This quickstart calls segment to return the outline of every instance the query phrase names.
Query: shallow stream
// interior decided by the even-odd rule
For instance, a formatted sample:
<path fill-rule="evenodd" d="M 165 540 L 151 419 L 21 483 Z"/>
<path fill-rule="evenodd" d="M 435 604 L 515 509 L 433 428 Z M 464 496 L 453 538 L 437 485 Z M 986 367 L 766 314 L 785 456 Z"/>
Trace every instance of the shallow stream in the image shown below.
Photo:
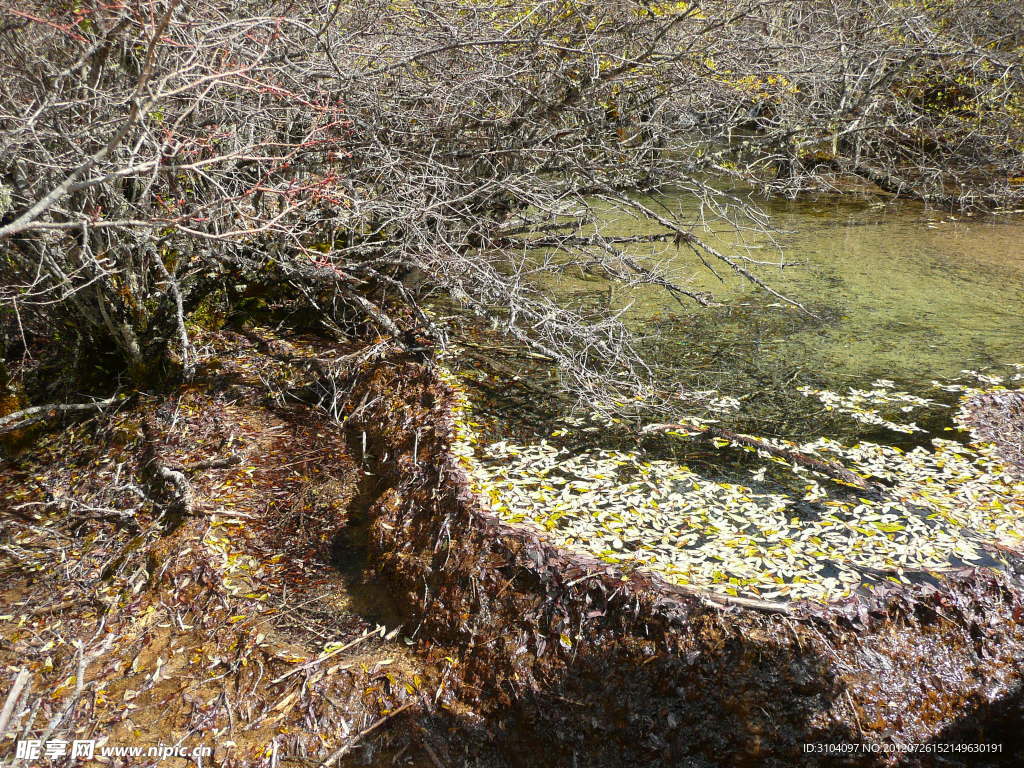
<path fill-rule="evenodd" d="M 702 233 L 716 249 L 766 262 L 784 260 L 789 267 L 760 265 L 757 274 L 808 312 L 766 295 L 736 276 L 717 276 L 671 244 L 638 245 L 633 256 L 658 258 L 674 280 L 716 295 L 716 307 L 684 307 L 653 286 L 614 288 L 598 275 L 564 273 L 552 287 L 568 302 L 604 302 L 651 339 L 649 351 L 665 375 L 693 390 L 714 390 L 732 404 L 689 429 L 676 430 L 658 447 L 613 420 L 564 418 L 530 439 L 482 439 L 466 424 L 461 449 L 479 489 L 507 522 L 543 528 L 556 543 L 609 562 L 656 571 L 671 582 L 754 598 L 827 600 L 968 566 L 1000 566 L 999 547 L 1019 548 L 1024 542 L 1024 480 L 1008 472 L 990 445 L 967 445 L 969 434 L 955 407 L 960 396 L 1024 383 L 1024 222 L 1005 220 L 960 220 L 908 205 L 820 202 L 770 205 L 775 237 L 734 230 Z M 610 211 L 598 225 L 611 236 L 646 234 L 644 222 Z M 854 472 L 853 483 L 835 481 L 791 458 L 793 453 Z M 700 214 L 682 198 L 653 201 L 694 220 Z M 708 441 L 709 424 L 754 436 L 759 444 L 724 433 Z"/>
<path fill-rule="evenodd" d="M 659 244 L 632 245 L 634 255 L 668 259 L 670 275 L 695 289 L 711 292 L 722 305 L 715 313 L 715 333 L 727 338 L 732 334 L 751 333 L 761 359 L 798 362 L 839 386 L 883 377 L 906 383 L 951 377 L 963 370 L 1019 361 L 1024 351 L 1024 220 L 1007 216 L 971 219 L 926 210 L 912 203 L 874 203 L 824 199 L 816 202 L 762 202 L 778 232 L 773 238 L 722 228 L 696 232 L 724 253 L 741 253 L 762 261 L 785 261 L 786 267 L 759 266 L 756 273 L 782 294 L 801 303 L 823 318 L 823 323 L 777 319 L 795 312 L 720 265 L 715 268 L 721 279 L 699 264 L 690 252 Z M 612 290 L 612 306 L 630 308 L 626 316 L 635 323 L 670 314 L 691 314 L 697 321 L 707 310 L 682 307 L 656 287 Z M 635 235 L 655 232 L 648 223 L 609 209 L 598 225 L 608 235 Z M 665 209 L 678 211 L 682 220 L 699 221 L 701 211 L 686 197 L 668 195 L 655 201 Z M 609 290 L 599 277 L 578 275 L 560 280 L 563 291 Z"/>

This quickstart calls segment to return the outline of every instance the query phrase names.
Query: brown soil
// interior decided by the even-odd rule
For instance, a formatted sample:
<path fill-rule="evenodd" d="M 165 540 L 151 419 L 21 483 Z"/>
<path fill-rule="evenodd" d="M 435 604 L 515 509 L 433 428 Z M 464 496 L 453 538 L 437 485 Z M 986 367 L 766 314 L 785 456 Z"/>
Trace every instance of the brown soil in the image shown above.
<path fill-rule="evenodd" d="M 40 436 L 4 461 L 0 478 L 0 664 L 8 681 L 24 668 L 32 677 L 11 724 L 19 734 L 65 738 L 105 738 L 108 745 L 186 744 L 216 747 L 213 766 L 318 766 L 338 754 L 338 765 L 524 767 L 883 765 L 923 766 L 1016 765 L 1024 706 L 1024 612 L 1018 556 L 1004 572 L 971 569 L 830 608 L 795 606 L 787 614 L 719 603 L 641 573 L 628 573 L 559 551 L 532 530 L 504 525 L 479 504 L 451 447 L 453 394 L 425 363 L 380 343 L 327 380 L 322 358 L 348 353 L 312 338 L 275 339 L 221 332 L 204 339 L 215 351 L 191 387 L 167 396 L 138 396 L 119 411 Z M 153 491 L 153 463 L 186 475 L 193 495 L 184 513 Z M 873 745 L 874 753 L 807 752 L 804 744 Z M 115 758 L 94 765 L 192 765 L 173 759 Z M 999 754 L 957 753 L 943 744 L 1002 744 Z M 342 426 L 316 407 L 327 395 Z M 926 744 L 922 754 L 899 754 L 897 744 Z"/>
<path fill-rule="evenodd" d="M 402 641 L 414 628 L 400 627 L 386 594 L 361 580 L 359 542 L 348 535 L 353 510 L 365 507 L 371 479 L 347 451 L 344 432 L 311 406 L 268 399 L 267 381 L 285 385 L 299 372 L 257 351 L 248 339 L 224 333 L 214 338 L 217 364 L 204 370 L 192 387 L 168 397 L 141 397 L 119 413 L 47 434 L 3 463 L 0 475 L 0 668 L 8 683 L 21 668 L 32 673 L 32 688 L 21 701 L 31 710 L 11 723 L 28 737 L 58 717 L 52 738 L 106 738 L 108 746 L 178 744 L 215 747 L 215 765 L 312 765 L 406 702 L 415 701 L 424 713 L 433 709 L 438 677 Z M 144 448 L 143 424 L 150 421 L 163 462 L 187 475 L 195 495 L 190 513 L 178 520 L 141 496 Z M 422 718 L 411 707 L 385 723 L 352 755 L 403 754 L 395 765 L 431 765 L 429 735 L 412 723 Z M 114 758 L 108 765 L 193 765 L 181 759 Z M 310 355 L 308 339 L 275 346 L 292 356 Z M 317 662 L 340 643 L 351 647 Z M 0 687 L 0 705 L 7 695 L 7 682 Z"/>

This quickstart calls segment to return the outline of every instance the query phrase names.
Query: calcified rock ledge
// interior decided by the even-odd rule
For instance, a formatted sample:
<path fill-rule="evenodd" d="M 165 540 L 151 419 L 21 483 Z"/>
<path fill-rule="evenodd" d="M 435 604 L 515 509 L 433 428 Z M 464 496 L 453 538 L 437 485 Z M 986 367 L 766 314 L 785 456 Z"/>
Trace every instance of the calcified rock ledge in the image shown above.
<path fill-rule="evenodd" d="M 476 741 L 482 765 L 535 765 L 540 752 L 545 764 L 586 766 L 657 765 L 729 766 L 850 765 L 942 765 L 1013 764 L 1021 706 L 1020 683 L 1024 669 L 1024 606 L 1018 580 L 1024 564 L 1014 552 L 1005 552 L 1006 569 L 964 568 L 918 583 L 898 584 L 828 605 L 800 602 L 777 607 L 669 583 L 655 574 L 623 568 L 556 547 L 535 529 L 501 520 L 480 499 L 457 452 L 456 394 L 436 373 L 413 360 L 393 358 L 353 371 L 348 425 L 354 442 L 365 445 L 364 462 L 381 477 L 378 496 L 368 509 L 371 563 L 418 627 L 416 637 L 435 655 L 456 657 L 458 674 L 448 682 L 486 721 L 452 710 L 450 718 Z M 1001 744 L 1000 753 L 958 754 L 939 746 L 950 741 Z M 804 752 L 806 743 L 871 744 L 879 752 Z M 885 753 L 885 744 L 928 743 L 923 754 Z"/>

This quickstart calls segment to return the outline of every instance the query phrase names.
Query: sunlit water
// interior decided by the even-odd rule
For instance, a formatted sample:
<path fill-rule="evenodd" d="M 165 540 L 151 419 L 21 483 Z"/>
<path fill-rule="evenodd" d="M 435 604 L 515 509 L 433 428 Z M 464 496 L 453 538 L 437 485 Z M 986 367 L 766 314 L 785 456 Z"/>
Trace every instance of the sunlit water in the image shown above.
<path fill-rule="evenodd" d="M 908 204 L 881 206 L 851 203 L 770 203 L 766 208 L 778 233 L 774 236 L 780 251 L 765 237 L 744 233 L 696 231 L 723 252 L 747 255 L 759 260 L 797 262 L 794 267 L 757 267 L 755 272 L 779 292 L 828 318 L 825 323 L 805 323 L 780 333 L 769 333 L 758 350 L 766 359 L 798 360 L 838 383 L 865 381 L 881 376 L 907 382 L 952 376 L 962 369 L 1018 361 L 1024 349 L 1024 223 L 1019 219 L 958 219 Z M 700 265 L 691 253 L 660 245 L 633 246 L 634 254 L 670 262 L 669 274 L 691 287 L 712 292 L 720 303 L 745 310 L 735 315 L 735 329 L 726 318 L 719 331 L 758 331 L 758 322 L 792 309 L 768 306 L 778 301 L 756 289 L 721 264 L 714 265 L 722 280 Z M 612 291 L 614 306 L 631 306 L 628 316 L 634 324 L 659 313 L 706 312 L 695 307 L 688 311 L 655 287 Z M 599 225 L 606 234 L 629 235 L 656 231 L 650 225 L 616 211 L 608 211 Z M 667 196 L 657 201 L 689 220 L 698 220 L 698 212 L 686 198 Z M 563 291 L 598 290 L 606 287 L 600 279 L 568 276 L 561 281 Z"/>
<path fill-rule="evenodd" d="M 669 581 L 727 595 L 776 600 L 830 600 L 875 589 L 880 581 L 902 582 L 967 565 L 1000 566 L 1000 548 L 1024 546 L 1024 481 L 1007 471 L 990 445 L 971 445 L 964 424 L 954 422 L 955 397 L 998 386 L 1021 387 L 1024 357 L 1024 224 L 1017 220 L 957 220 L 910 206 L 797 203 L 771 205 L 775 242 L 763 235 L 722 230 L 701 233 L 717 250 L 765 261 L 800 262 L 786 268 L 762 266 L 756 272 L 775 289 L 818 315 L 813 319 L 715 265 L 723 279 L 702 268 L 693 255 L 665 244 L 636 246 L 632 255 L 665 263 L 669 276 L 693 289 L 713 292 L 719 304 L 715 308 L 682 307 L 657 287 L 614 288 L 598 276 L 569 272 L 547 283 L 569 302 L 601 296 L 637 330 L 661 335 L 656 346 L 676 362 L 660 370 L 696 383 L 728 386 L 743 404 L 720 419 L 781 447 L 840 464 L 876 485 L 866 494 L 728 439 L 711 441 L 724 460 L 746 449 L 752 462 L 722 473 L 708 462 L 707 445 L 679 432 L 681 450 L 670 457 L 609 443 L 594 445 L 594 421 L 566 419 L 551 425 L 553 433 L 526 440 L 479 440 L 467 421 L 457 448 L 481 494 L 505 521 L 537 529 L 554 543 L 609 563 L 651 570 Z M 609 235 L 645 234 L 654 230 L 621 212 L 607 211 L 599 225 Z M 656 200 L 689 219 L 699 216 L 684 198 Z M 1003 380 L 962 371 L 999 369 Z M 597 433 L 612 438 L 620 428 L 608 421 Z M 577 434 L 587 447 L 572 445 Z"/>

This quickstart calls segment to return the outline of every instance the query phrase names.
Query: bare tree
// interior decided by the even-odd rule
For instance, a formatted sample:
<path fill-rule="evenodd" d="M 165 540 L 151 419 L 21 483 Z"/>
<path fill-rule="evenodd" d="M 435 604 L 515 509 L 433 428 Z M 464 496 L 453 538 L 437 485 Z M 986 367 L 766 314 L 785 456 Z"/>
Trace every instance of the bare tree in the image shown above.
<path fill-rule="evenodd" d="M 712 179 L 730 174 L 775 191 L 792 192 L 851 173 L 930 199 L 1011 201 L 1018 192 L 1006 181 L 1019 157 L 1019 33 L 1019 13 L 1008 0 L 953 0 L 938 4 L 812 0 L 713 2 L 703 6 L 676 2 L 368 0 L 325 8 L 305 1 L 225 5 L 203 0 L 157 0 L 131 5 L 22 3 L 6 9 L 0 32 L 0 292 L 6 325 L 24 337 L 58 338 L 66 348 L 114 354 L 136 378 L 193 368 L 189 315 L 208 296 L 261 283 L 289 291 L 335 323 L 356 321 L 412 345 L 445 336 L 424 304 L 424 293 L 439 291 L 557 364 L 567 388 L 590 401 L 641 386 L 648 376 L 629 329 L 610 308 L 588 311 L 565 308 L 545 288 L 552 276 L 571 268 L 595 270 L 622 286 L 657 285 L 681 300 L 709 303 L 710 297 L 671 278 L 670 262 L 688 254 L 696 268 L 718 265 L 768 290 L 749 254 L 720 252 L 701 239 L 701 224 L 720 220 L 766 232 L 769 223 L 751 204 L 719 191 Z M 643 235 L 616 238 L 596 225 L 609 207 L 645 222 Z M 696 221 L 651 201 L 650 194 L 686 191 L 700 202 Z M 916 85 L 969 78 L 958 92 L 918 93 Z M 948 22 L 945 7 L 973 13 Z"/>
<path fill-rule="evenodd" d="M 301 66 L 284 66 L 290 52 L 307 52 L 316 30 L 300 19 L 226 12 L 218 4 L 170 2 L 117 5 L 86 3 L 73 10 L 43 2 L 6 9 L 0 40 L 0 158 L 0 184 L 6 199 L 0 231 L 0 300 L 16 319 L 35 321 L 32 330 L 96 353 L 112 351 L 142 378 L 160 371 L 169 351 L 174 348 L 186 373 L 193 363 L 185 319 L 227 272 L 236 280 L 261 269 L 274 250 L 296 247 L 325 206 L 342 202 L 330 170 L 341 161 L 350 124 L 336 90 L 305 77 Z"/>
<path fill-rule="evenodd" d="M 128 7 L 87 4 L 79 11 L 60 11 L 44 3 L 10 10 L 3 30 L 2 177 L 5 190 L 3 300 L 16 318 L 36 317 L 80 345 L 112 347 L 139 376 L 153 372 L 173 349 L 187 374 L 193 361 L 186 324 L 190 310 L 221 283 L 264 279 L 290 284 L 326 313 L 355 309 L 390 336 L 436 330 L 403 279 L 415 270 L 421 283 L 442 289 L 556 362 L 580 391 L 631 383 L 640 364 L 624 326 L 613 316 L 585 317 L 560 307 L 539 285 L 539 278 L 573 264 L 596 265 L 626 284 L 653 283 L 680 297 L 708 299 L 666 279 L 658 263 L 632 257 L 619 241 L 592 230 L 595 203 L 617 205 L 661 228 L 646 240 L 683 243 L 746 274 L 741 261 L 706 248 L 686 224 L 634 200 L 630 192 L 686 185 L 723 214 L 733 203 L 699 178 L 702 163 L 665 149 L 670 138 L 666 82 L 672 63 L 688 59 L 722 24 L 679 4 L 544 2 L 490 6 L 452 2 L 366 3 L 336 7 L 325 17 L 313 6 L 285 2 L 266 15 L 195 0 Z"/>
<path fill-rule="evenodd" d="M 707 62 L 711 83 L 717 83 L 719 110 L 731 144 L 729 168 L 773 193 L 792 195 L 811 188 L 845 189 L 850 180 L 867 180 L 889 192 L 952 208 L 1012 207 L 1024 199 L 1021 171 L 1024 148 L 1024 9 L 1014 0 L 943 0 L 936 2 L 829 0 L 790 0 L 769 5 L 729 29 L 728 55 Z M 746 114 L 741 124 L 729 118 L 738 110 Z"/>
<path fill-rule="evenodd" d="M 330 252 L 351 273 L 404 293 L 399 278 L 413 271 L 419 283 L 435 287 L 557 364 L 566 388 L 593 402 L 643 385 L 648 376 L 629 329 L 613 311 L 580 312 L 559 303 L 545 288 L 558 273 L 577 268 L 595 270 L 627 289 L 642 284 L 657 285 L 680 300 L 709 304 L 711 297 L 670 278 L 676 249 L 696 255 L 693 265 L 716 263 L 770 290 L 754 273 L 755 263 L 745 254 L 720 253 L 699 238 L 703 220 L 746 222 L 763 229 L 767 223 L 751 206 L 718 190 L 708 179 L 714 165 L 705 154 L 706 138 L 680 136 L 675 94 L 704 74 L 691 65 L 716 44 L 722 28 L 748 16 L 760 2 L 731 3 L 714 17 L 684 3 L 587 3 L 566 0 L 557 2 L 491 4 L 435 1 L 365 7 L 337 19 L 344 29 L 366 29 L 332 60 L 345 77 L 354 130 L 350 183 L 375 194 L 354 197 L 353 208 L 369 237 L 350 239 Z M 689 192 L 702 202 L 705 219 L 693 222 L 635 196 L 668 190 Z M 622 238 L 603 232 L 596 222 L 609 208 L 645 222 L 645 234 Z M 645 257 L 630 249 L 638 242 L 652 247 Z M 432 331 L 429 316 L 417 320 Z"/>

